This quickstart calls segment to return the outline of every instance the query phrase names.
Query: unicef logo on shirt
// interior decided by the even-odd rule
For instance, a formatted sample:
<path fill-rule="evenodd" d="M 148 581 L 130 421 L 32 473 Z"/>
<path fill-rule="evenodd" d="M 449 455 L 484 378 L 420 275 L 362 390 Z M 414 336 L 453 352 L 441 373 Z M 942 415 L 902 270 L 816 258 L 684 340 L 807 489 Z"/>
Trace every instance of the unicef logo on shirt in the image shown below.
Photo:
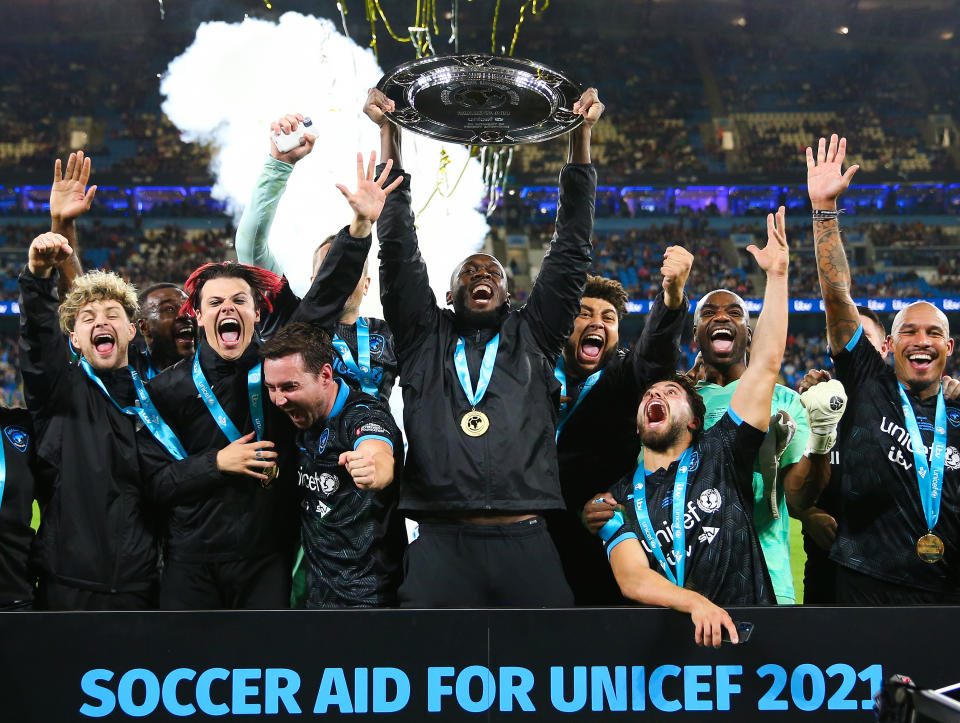
<path fill-rule="evenodd" d="M 960 469 L 960 454 L 955 447 L 951 446 L 947 448 L 945 455 L 944 464 L 947 469 L 954 470 Z"/>
<path fill-rule="evenodd" d="M 335 476 L 328 473 L 321 473 L 319 480 L 319 485 L 320 491 L 326 495 L 329 495 L 336 491 L 339 487 L 339 479 Z"/>
<path fill-rule="evenodd" d="M 702 491 L 697 500 L 697 505 L 701 511 L 707 514 L 713 513 L 719 510 L 722 504 L 722 498 L 718 490 L 713 488 Z"/>

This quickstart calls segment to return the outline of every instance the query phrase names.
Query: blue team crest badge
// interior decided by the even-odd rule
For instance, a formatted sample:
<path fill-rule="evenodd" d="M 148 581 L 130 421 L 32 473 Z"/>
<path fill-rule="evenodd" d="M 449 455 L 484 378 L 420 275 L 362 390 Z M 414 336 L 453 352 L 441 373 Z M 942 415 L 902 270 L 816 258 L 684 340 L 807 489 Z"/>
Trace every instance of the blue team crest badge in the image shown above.
<path fill-rule="evenodd" d="M 23 453 L 25 452 L 29 443 L 29 436 L 27 432 L 15 426 L 7 426 L 4 430 L 4 434 L 12 446 L 20 452 Z"/>
<path fill-rule="evenodd" d="M 692 454 L 688 469 L 689 472 L 693 472 L 697 470 L 699 466 L 699 452 L 695 449 Z"/>
<path fill-rule="evenodd" d="M 323 454 L 329 438 L 329 428 L 325 428 L 321 435 L 319 439 L 318 446 L 318 453 Z"/>
<path fill-rule="evenodd" d="M 383 351 L 385 343 L 384 337 L 379 334 L 371 334 L 369 338 L 369 347 L 371 356 L 380 357 Z"/>
<path fill-rule="evenodd" d="M 952 407 L 947 407 L 946 412 L 947 419 L 950 425 L 954 427 L 960 427 L 960 409 Z"/>

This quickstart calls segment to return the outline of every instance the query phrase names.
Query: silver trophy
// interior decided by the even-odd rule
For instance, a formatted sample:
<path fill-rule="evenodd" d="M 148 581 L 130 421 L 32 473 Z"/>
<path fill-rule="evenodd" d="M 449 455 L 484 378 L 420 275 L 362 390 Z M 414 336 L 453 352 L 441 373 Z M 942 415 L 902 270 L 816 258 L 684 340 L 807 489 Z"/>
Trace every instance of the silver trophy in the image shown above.
<path fill-rule="evenodd" d="M 386 74 L 376 86 L 395 103 L 395 111 L 386 114 L 391 121 L 413 132 L 446 141 L 479 146 L 509 145 L 540 142 L 568 132 L 582 123 L 582 116 L 572 113 L 572 107 L 582 94 L 581 87 L 565 75 L 533 61 L 513 57 L 468 54 L 425 58 L 402 64 Z"/>

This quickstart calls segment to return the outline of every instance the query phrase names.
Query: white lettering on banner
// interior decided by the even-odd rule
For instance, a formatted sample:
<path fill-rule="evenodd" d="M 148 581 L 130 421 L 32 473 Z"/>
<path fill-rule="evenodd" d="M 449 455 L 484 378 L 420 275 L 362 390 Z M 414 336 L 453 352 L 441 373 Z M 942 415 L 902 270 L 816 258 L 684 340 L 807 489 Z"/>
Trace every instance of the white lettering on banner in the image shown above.
<path fill-rule="evenodd" d="M 952 299 L 945 298 L 943 301 L 943 309 L 947 311 L 955 311 L 960 310 L 960 301 L 956 301 Z"/>

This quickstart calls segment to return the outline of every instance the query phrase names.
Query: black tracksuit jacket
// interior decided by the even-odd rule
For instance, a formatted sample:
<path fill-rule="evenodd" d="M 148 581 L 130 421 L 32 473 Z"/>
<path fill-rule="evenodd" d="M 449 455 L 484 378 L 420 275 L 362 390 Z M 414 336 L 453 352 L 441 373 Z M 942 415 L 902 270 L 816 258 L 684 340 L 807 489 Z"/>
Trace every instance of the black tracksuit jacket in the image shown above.
<path fill-rule="evenodd" d="M 561 172 L 556 232 L 527 305 L 515 312 L 504 309 L 499 328 L 463 329 L 452 311 L 438 308 L 418 246 L 410 200 L 409 177 L 388 197 L 378 222 L 381 269 L 381 295 L 385 317 L 394 334 L 403 393 L 405 430 L 409 445 L 399 507 L 411 516 L 434 511 L 536 511 L 563 507 L 558 477 L 555 435 L 560 386 L 552 371 L 577 315 L 590 261 L 597 173 L 591 164 L 567 164 Z M 491 429 L 481 437 L 468 437 L 460 428 L 461 417 L 470 407 L 456 373 L 453 358 L 458 338 L 464 337 L 471 378 L 475 383 L 486 343 L 499 331 L 500 345 L 489 387 L 477 408 L 488 416 Z"/>
<path fill-rule="evenodd" d="M 216 453 L 230 443 L 202 401 L 192 379 L 193 357 L 179 362 L 150 381 L 147 388 L 158 410 L 180 439 L 191 461 L 201 466 L 185 469 L 183 461 L 167 460 L 163 466 L 142 458 L 144 476 L 159 504 L 166 509 L 168 558 L 185 562 L 217 562 L 248 559 L 288 551 L 299 534 L 294 499 L 296 449 L 293 442 L 296 431 L 288 417 L 271 404 L 265 385 L 261 382 L 265 422 L 265 438 L 274 441 L 279 455 L 280 478 L 265 488 L 251 476 L 220 473 L 216 464 Z M 290 321 L 308 321 L 331 329 L 359 278 L 372 238 L 353 239 L 346 228 L 341 230 L 327 257 L 332 262 L 324 265 L 304 299 L 297 305 L 285 305 L 281 319 L 268 319 L 262 326 L 274 331 Z M 202 340 L 198 349 L 202 371 L 221 405 L 242 435 L 253 430 L 247 386 L 247 372 L 259 362 L 259 342 L 255 340 L 238 360 L 225 361 Z"/>
<path fill-rule="evenodd" d="M 157 579 L 156 527 L 138 467 L 138 420 L 122 413 L 69 355 L 67 340 L 59 327 L 56 271 L 47 279 L 36 277 L 26 267 L 19 277 L 21 314 L 20 363 L 27 405 L 35 424 L 37 464 L 35 472 L 42 515 L 34 559 L 41 573 L 58 583 L 101 593 L 143 592 L 152 588 Z M 128 368 L 98 373 L 113 398 L 122 406 L 131 406 L 136 398 Z"/>
<path fill-rule="evenodd" d="M 31 419 L 27 410 L 0 407 L 0 442 L 3 446 L 5 475 L 0 502 L 0 609 L 13 603 L 29 603 L 34 598 L 35 575 L 29 565 L 29 555 L 35 536 L 31 526 L 33 501 L 35 496 L 34 478 L 32 469 L 35 456 L 35 441 Z"/>

